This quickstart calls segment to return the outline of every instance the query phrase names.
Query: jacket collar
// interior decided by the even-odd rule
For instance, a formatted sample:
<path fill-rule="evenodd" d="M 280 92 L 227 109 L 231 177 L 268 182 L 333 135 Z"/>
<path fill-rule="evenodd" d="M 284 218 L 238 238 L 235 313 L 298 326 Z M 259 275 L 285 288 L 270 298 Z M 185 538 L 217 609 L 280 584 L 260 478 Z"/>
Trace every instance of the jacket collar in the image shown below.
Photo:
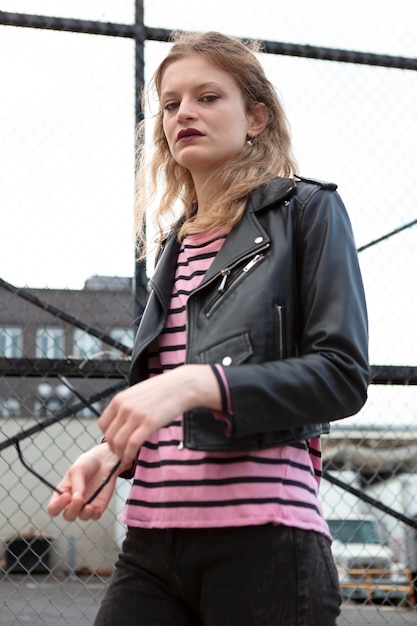
<path fill-rule="evenodd" d="M 257 211 L 266 208 L 274 203 L 281 202 L 291 196 L 294 192 L 296 188 L 296 183 L 294 180 L 286 178 L 279 178 L 277 177 L 268 184 L 254 190 L 250 198 L 249 203 L 253 211 Z"/>
<path fill-rule="evenodd" d="M 169 235 L 163 244 L 163 249 L 160 255 L 152 277 L 149 282 L 165 309 L 169 307 L 174 276 L 180 245 L 177 239 L 177 234 L 178 230 L 176 227 Z"/>
<path fill-rule="evenodd" d="M 242 258 L 249 257 L 266 248 L 270 246 L 270 237 L 261 225 L 255 214 L 262 209 L 266 209 L 272 205 L 281 202 L 292 194 L 296 186 L 293 180 L 281 178 L 276 178 L 268 185 L 255 189 L 249 199 L 244 213 L 240 221 L 229 234 L 223 246 L 201 282 L 201 287 L 205 284 L 214 276 L 226 268 L 232 266 Z"/>

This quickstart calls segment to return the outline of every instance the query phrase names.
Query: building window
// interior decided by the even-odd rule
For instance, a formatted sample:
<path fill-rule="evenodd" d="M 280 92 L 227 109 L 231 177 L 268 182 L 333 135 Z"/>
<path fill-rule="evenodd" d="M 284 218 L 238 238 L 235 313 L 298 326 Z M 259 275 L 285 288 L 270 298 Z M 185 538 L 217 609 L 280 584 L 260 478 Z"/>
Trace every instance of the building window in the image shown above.
<path fill-rule="evenodd" d="M 110 336 L 115 340 L 127 346 L 128 347 L 133 348 L 135 333 L 134 328 L 117 327 L 113 327 L 110 332 Z"/>
<path fill-rule="evenodd" d="M 6 326 L 0 327 L 0 357 L 17 358 L 22 356 L 22 350 L 23 338 L 22 329 L 17 326 L 11 326 Z"/>
<path fill-rule="evenodd" d="M 64 332 L 62 328 L 51 326 L 45 326 L 37 329 L 36 340 L 36 356 L 39 358 L 45 358 L 56 359 L 63 358 L 64 354 Z"/>
<path fill-rule="evenodd" d="M 96 358 L 100 356 L 102 350 L 101 341 L 97 338 L 80 329 L 76 328 L 73 335 L 73 356 L 80 358 Z"/>
<path fill-rule="evenodd" d="M 20 402 L 15 398 L 8 398 L 4 399 L 0 399 L 0 417 L 7 417 L 5 418 L 14 417 L 20 417 L 22 412 L 21 413 L 21 409 Z"/>
<path fill-rule="evenodd" d="M 52 385 L 45 381 L 38 384 L 36 398 L 34 402 L 34 407 L 35 415 L 41 417 L 50 417 L 56 415 L 58 412 L 67 407 L 67 402 L 72 393 L 64 384 L 56 385 Z"/>
<path fill-rule="evenodd" d="M 63 402 L 58 398 L 48 398 L 46 399 L 43 398 L 39 399 L 35 399 L 34 404 L 35 415 L 39 417 L 51 417 L 55 415 L 64 408 Z"/>
<path fill-rule="evenodd" d="M 97 419 L 96 415 L 90 408 L 85 406 L 79 410 L 74 414 L 75 417 L 80 418 L 90 418 Z M 92 404 L 93 408 L 94 407 L 98 413 L 102 413 L 102 409 L 99 402 L 97 402 Z"/>

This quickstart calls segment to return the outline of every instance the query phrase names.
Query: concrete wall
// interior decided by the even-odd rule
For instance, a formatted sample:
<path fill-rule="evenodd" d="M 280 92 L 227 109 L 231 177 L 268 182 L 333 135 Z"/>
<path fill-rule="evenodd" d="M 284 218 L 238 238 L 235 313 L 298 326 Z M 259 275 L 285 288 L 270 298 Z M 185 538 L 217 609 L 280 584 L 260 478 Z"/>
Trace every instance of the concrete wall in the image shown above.
<path fill-rule="evenodd" d="M 124 534 L 124 528 L 117 519 L 122 507 L 129 483 L 121 479 L 120 484 L 105 514 L 97 521 L 68 523 L 61 517 L 52 519 L 45 510 L 51 494 L 50 490 L 33 476 L 21 465 L 15 447 L 9 447 L 1 453 L 0 464 L 0 540 L 3 544 L 3 557 L 5 552 L 5 541 L 19 533 L 24 533 L 32 530 L 53 537 L 53 546 L 50 556 L 51 569 L 58 571 L 79 570 L 85 568 L 91 570 L 110 571 L 117 556 L 119 546 Z M 21 446 L 26 460 L 52 483 L 56 485 L 71 463 L 82 452 L 88 449 L 102 438 L 95 419 L 79 419 L 69 418 L 22 442 Z M 22 419 L 0 420 L 1 442 L 23 430 L 33 426 L 33 421 Z"/>

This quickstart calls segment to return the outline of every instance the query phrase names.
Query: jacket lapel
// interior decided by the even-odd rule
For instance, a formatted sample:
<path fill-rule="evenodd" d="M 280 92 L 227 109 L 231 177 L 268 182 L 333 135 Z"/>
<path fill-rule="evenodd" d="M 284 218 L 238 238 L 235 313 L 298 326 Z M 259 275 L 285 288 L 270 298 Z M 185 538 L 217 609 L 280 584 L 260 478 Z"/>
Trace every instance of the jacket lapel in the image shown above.
<path fill-rule="evenodd" d="M 270 244 L 270 237 L 262 227 L 256 216 L 256 212 L 278 202 L 281 202 L 292 194 L 296 186 L 294 180 L 278 178 L 272 181 L 270 185 L 255 190 L 248 202 L 242 218 L 238 224 L 232 229 L 225 242 L 200 284 L 201 288 L 214 277 L 243 258 L 249 257 L 258 250 L 263 249 Z"/>

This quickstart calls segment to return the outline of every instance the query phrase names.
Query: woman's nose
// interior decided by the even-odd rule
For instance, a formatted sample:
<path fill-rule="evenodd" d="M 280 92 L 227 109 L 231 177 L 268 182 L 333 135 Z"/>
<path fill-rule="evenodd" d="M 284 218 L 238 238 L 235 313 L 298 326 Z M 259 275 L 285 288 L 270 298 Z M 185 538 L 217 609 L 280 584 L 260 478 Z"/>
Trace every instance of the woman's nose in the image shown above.
<path fill-rule="evenodd" d="M 183 99 L 180 103 L 178 107 L 177 116 L 178 121 L 184 121 L 190 119 L 195 119 L 196 115 L 195 109 L 191 101 L 187 99 Z"/>

